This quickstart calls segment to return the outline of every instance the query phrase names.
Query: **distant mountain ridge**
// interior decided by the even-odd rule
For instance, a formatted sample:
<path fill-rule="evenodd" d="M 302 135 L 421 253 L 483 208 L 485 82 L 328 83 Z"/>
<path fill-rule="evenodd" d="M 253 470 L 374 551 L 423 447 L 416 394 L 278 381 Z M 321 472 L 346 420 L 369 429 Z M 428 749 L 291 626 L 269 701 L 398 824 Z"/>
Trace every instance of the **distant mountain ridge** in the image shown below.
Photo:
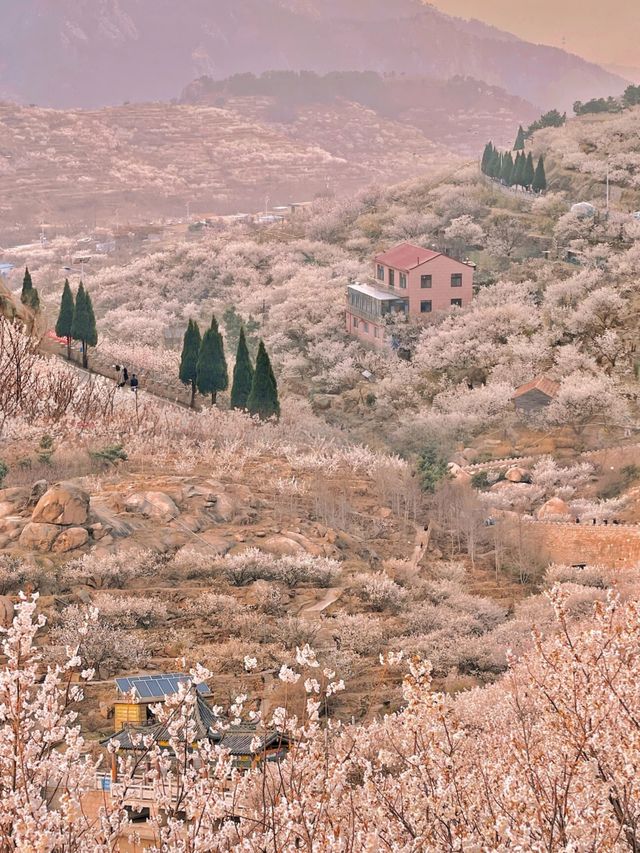
<path fill-rule="evenodd" d="M 250 0 L 21 0 L 3 0 L 3 25 L 0 31 L 0 97 L 55 107 L 89 107 L 133 101 L 166 100 L 176 96 L 190 80 L 203 75 L 219 78 L 246 71 L 257 73 L 272 69 L 328 71 L 371 70 L 383 73 L 395 72 L 444 80 L 456 76 L 470 76 L 525 99 L 539 107 L 569 107 L 574 100 L 617 94 L 625 87 L 623 78 L 559 49 L 531 44 L 480 22 L 453 18 L 418 0 Z"/>

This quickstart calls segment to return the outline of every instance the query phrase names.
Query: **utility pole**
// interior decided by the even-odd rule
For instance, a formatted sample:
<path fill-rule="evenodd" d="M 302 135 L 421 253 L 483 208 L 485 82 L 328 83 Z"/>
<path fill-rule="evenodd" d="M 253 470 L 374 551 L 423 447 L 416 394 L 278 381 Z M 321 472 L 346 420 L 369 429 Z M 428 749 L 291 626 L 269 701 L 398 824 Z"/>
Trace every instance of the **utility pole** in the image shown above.
<path fill-rule="evenodd" d="M 610 188 L 609 169 L 609 165 L 607 162 L 606 181 L 606 211 L 608 216 L 609 211 L 610 199 Z"/>

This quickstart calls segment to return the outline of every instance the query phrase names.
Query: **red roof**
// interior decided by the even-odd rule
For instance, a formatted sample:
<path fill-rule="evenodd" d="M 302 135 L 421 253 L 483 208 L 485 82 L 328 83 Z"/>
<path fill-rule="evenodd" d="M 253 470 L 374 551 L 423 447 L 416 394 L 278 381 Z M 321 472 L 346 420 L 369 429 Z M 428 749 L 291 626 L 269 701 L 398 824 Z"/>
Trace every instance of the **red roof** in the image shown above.
<path fill-rule="evenodd" d="M 376 255 L 375 261 L 390 267 L 406 271 L 411 270 L 440 256 L 442 253 L 423 248 L 407 242 L 404 242 L 385 252 Z"/>
<path fill-rule="evenodd" d="M 537 390 L 551 398 L 555 397 L 559 388 L 559 383 L 556 382 L 543 376 L 544 377 L 539 377 L 519 387 L 515 392 L 512 399 L 517 398 L 533 390 Z"/>

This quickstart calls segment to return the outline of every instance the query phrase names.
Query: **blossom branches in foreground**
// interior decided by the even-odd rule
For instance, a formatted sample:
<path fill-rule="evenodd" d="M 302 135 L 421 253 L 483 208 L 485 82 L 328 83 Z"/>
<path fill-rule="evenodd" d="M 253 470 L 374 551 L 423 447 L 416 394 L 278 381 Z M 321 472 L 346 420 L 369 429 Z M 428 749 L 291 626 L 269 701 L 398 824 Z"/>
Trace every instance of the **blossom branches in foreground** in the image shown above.
<path fill-rule="evenodd" d="M 208 741 L 198 744 L 193 711 L 197 693 L 187 683 L 157 713 L 167 739 L 140 736 L 139 746 L 124 759 L 117 755 L 120 781 L 93 820 L 82 810 L 97 764 L 89 759 L 69 703 L 79 701 L 78 687 L 68 686 L 68 673 L 79 664 L 76 657 L 37 680 L 38 660 L 33 641 L 44 620 L 35 614 L 36 603 L 23 601 L 3 643 L 7 663 L 0 673 L 0 828 L 2 849 L 114 851 L 130 831 L 122 805 L 141 783 L 153 792 L 154 812 L 147 826 L 153 837 L 147 850 L 194 851 L 364 851 L 636 851 L 640 844 L 640 723 L 637 712 L 638 678 L 640 674 L 640 602 L 622 602 L 611 592 L 581 624 L 570 622 L 565 592 L 555 586 L 549 594 L 560 629 L 550 640 L 535 634 L 533 650 L 515 662 L 499 683 L 451 698 L 432 689 L 429 663 L 411 658 L 403 686 L 404 709 L 361 725 L 346 725 L 330 717 L 331 696 L 344 686 L 330 670 L 321 667 L 309 646 L 297 649 L 294 666 L 283 665 L 278 675 L 285 702 L 270 713 L 267 724 L 286 738 L 290 750 L 282 761 L 266 762 L 259 737 L 254 738 L 255 767 L 243 776 L 233 769 L 226 750 Z M 390 678 L 397 678 L 403 655 L 394 652 L 383 659 Z M 241 720 L 247 696 L 239 695 L 230 710 L 231 726 Z M 198 669 L 192 672 L 193 684 L 212 675 Z M 247 657 L 246 669 L 256 669 L 257 660 Z"/>

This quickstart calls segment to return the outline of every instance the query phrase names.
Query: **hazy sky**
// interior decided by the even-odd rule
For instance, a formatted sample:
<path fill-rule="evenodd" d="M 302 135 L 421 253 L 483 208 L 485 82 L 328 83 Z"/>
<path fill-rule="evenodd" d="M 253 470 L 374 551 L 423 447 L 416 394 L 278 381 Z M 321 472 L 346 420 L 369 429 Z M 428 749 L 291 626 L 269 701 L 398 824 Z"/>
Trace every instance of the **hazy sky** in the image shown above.
<path fill-rule="evenodd" d="M 548 0 L 518 3 L 511 0 L 431 0 L 434 6 L 448 13 L 465 17 L 474 17 L 510 31 L 530 41 L 558 46 L 600 63 L 640 67 L 640 0 Z"/>

